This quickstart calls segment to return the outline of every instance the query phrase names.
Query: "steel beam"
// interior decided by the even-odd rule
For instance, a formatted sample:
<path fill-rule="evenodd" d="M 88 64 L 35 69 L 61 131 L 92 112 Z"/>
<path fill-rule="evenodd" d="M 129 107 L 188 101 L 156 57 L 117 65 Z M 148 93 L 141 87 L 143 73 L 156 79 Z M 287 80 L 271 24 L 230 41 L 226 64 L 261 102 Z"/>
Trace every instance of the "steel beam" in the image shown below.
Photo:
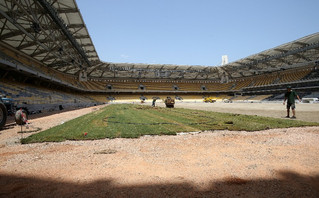
<path fill-rule="evenodd" d="M 307 51 L 312 49 L 316 49 L 319 48 L 319 42 L 308 45 L 304 47 L 299 48 L 287 51 L 288 52 L 283 52 L 282 54 L 274 55 L 268 57 L 263 59 L 257 59 L 252 63 L 244 64 L 247 65 L 255 65 L 259 63 L 262 63 L 267 62 L 271 60 L 283 58 L 288 56 L 293 55 Z"/>
<path fill-rule="evenodd" d="M 87 57 L 85 52 L 84 51 L 80 46 L 67 28 L 63 21 L 58 15 L 56 10 L 45 0 L 37 0 L 41 5 L 48 13 L 52 19 L 61 29 L 64 34 L 75 48 L 89 66 L 91 66 L 91 64 Z"/>
<path fill-rule="evenodd" d="M 0 14 L 1 14 L 9 21 L 17 28 L 26 35 L 34 41 L 36 42 L 34 43 L 36 43 L 45 49 L 49 51 L 50 49 L 46 46 L 42 44 L 42 43 L 37 40 L 36 39 L 35 37 L 24 29 L 20 24 L 16 23 L 16 21 L 9 16 L 2 10 L 0 8 Z"/>

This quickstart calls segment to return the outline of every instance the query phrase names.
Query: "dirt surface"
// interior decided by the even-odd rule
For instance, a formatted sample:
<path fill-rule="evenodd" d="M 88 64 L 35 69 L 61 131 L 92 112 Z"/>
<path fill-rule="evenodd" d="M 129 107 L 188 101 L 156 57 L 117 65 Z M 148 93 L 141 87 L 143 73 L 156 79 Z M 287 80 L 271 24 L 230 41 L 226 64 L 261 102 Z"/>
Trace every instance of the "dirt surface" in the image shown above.
<path fill-rule="evenodd" d="M 270 117 L 279 118 L 283 118 L 287 115 L 286 106 L 281 103 L 224 103 L 220 102 L 216 103 L 197 103 L 177 102 L 175 107 L 180 108 L 186 108 L 202 110 L 221 112 L 231 113 L 235 113 L 251 115 L 256 115 Z M 319 122 L 319 104 L 301 103 L 296 105 L 296 116 L 298 120 L 313 122 Z M 160 102 L 158 105 L 163 107 L 166 105 Z M 292 112 L 290 112 L 290 116 L 292 116 Z"/>
<path fill-rule="evenodd" d="M 19 134 L 19 126 L 10 125 L 0 132 L 0 197 L 319 197 L 319 127 L 277 129 L 255 132 L 242 132 L 214 131 L 198 133 L 182 133 L 176 136 L 145 136 L 138 139 L 108 139 L 92 141 L 67 141 L 60 143 L 44 143 L 23 145 L 19 144 L 19 139 L 32 133 Z M 79 110 L 65 112 L 31 120 L 31 126 L 35 128 L 39 127 L 43 130 L 79 116 L 96 110 L 101 107 L 92 107 Z M 257 108 L 259 112 L 271 117 L 283 117 L 285 113 L 275 109 L 263 112 L 261 107 L 243 106 L 243 110 L 231 104 L 226 112 L 243 113 L 244 109 Z M 207 104 L 185 104 L 183 107 L 211 110 Z M 297 105 L 298 120 L 302 118 L 302 110 L 301 105 Z M 318 106 L 311 106 L 312 114 L 318 114 Z M 214 110 L 227 108 L 227 106 L 221 106 L 212 106 Z M 250 113 L 258 115 L 255 109 Z"/>

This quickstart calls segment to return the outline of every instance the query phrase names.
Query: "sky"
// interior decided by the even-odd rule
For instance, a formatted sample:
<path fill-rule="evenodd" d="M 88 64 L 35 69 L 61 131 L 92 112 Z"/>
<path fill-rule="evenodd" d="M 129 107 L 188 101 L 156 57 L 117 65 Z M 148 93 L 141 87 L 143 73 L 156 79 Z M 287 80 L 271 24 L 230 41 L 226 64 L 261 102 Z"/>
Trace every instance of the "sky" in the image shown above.
<path fill-rule="evenodd" d="M 318 7 L 319 9 L 319 0 L 76 0 L 77 3 L 94 45 L 101 61 L 117 63 L 135 63 L 158 64 L 191 65 L 216 66 L 221 64 L 223 55 L 228 55 L 229 63 L 314 33 L 319 32 Z"/>

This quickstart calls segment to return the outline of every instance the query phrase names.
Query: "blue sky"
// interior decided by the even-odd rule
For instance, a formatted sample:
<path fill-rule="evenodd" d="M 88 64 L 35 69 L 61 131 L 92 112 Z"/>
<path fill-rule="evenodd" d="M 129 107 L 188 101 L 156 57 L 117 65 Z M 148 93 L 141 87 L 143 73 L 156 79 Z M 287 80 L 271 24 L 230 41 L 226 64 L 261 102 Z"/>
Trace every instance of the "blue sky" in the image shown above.
<path fill-rule="evenodd" d="M 76 0 L 79 8 L 101 61 L 120 63 L 141 63 L 214 66 L 221 64 L 221 55 L 228 55 L 229 61 L 232 62 L 248 56 L 300 38 L 319 31 L 318 9 L 319 5 L 319 0 L 195 0 Z"/>

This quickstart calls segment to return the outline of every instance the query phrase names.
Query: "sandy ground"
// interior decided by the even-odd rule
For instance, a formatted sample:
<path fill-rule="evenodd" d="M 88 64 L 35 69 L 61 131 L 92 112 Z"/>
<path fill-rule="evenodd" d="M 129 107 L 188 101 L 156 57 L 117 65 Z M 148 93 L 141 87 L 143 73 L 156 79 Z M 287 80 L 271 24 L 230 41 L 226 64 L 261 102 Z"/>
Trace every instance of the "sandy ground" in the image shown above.
<path fill-rule="evenodd" d="M 175 136 L 145 136 L 138 139 L 109 139 L 93 141 L 68 141 L 60 143 L 46 143 L 22 145 L 18 143 L 22 135 L 18 133 L 19 127 L 9 124 L 4 130 L 0 131 L 0 197 L 319 197 L 319 127 L 277 129 L 255 132 L 240 132 L 218 131 L 182 134 Z M 177 103 L 176 107 L 182 107 L 277 117 L 284 117 L 283 104 L 268 104 L 266 110 L 264 104 L 205 104 Z M 101 107 L 92 107 L 84 109 L 66 112 L 30 120 L 34 128 L 39 127 L 43 130 L 76 117 L 96 110 Z M 297 106 L 298 119 L 307 120 L 307 112 L 314 116 L 313 121 L 318 121 L 318 105 L 312 104 L 301 104 Z M 30 134 L 23 134 L 24 137 Z"/>
<path fill-rule="evenodd" d="M 214 103 L 197 103 L 177 102 L 175 107 L 180 108 L 186 108 L 211 111 L 222 112 L 237 113 L 251 115 L 257 115 L 262 116 L 279 118 L 283 118 L 287 115 L 286 106 L 281 103 L 224 103 L 220 102 Z M 319 122 L 319 104 L 301 103 L 296 105 L 296 116 L 298 120 L 313 122 Z M 156 105 L 163 107 L 166 105 L 161 102 Z M 292 116 L 292 112 L 290 112 L 290 116 Z"/>

